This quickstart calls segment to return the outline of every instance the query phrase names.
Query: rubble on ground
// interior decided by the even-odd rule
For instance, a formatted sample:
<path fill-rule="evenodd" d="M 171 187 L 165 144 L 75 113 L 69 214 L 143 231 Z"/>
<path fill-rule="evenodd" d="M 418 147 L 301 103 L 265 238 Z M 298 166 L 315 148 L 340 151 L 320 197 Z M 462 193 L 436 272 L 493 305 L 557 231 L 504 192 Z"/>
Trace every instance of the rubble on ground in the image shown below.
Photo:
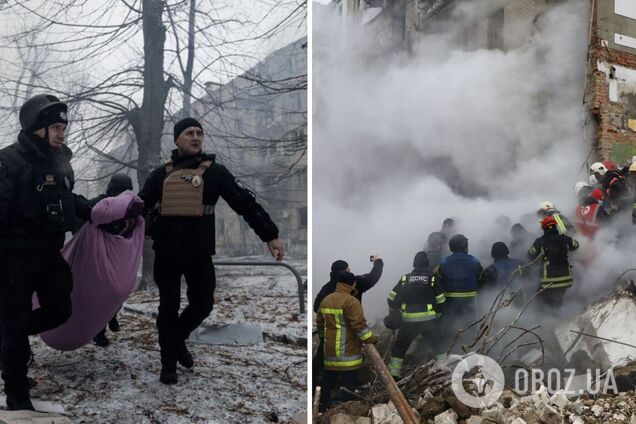
<path fill-rule="evenodd" d="M 612 370 L 619 393 L 594 395 L 578 390 L 587 386 L 587 374 L 573 375 L 570 392 L 560 391 L 551 394 L 544 386 L 528 395 L 522 397 L 510 390 L 505 390 L 494 405 L 487 408 L 477 409 L 467 407 L 456 398 L 451 388 L 451 375 L 456 364 L 465 356 L 459 355 L 450 355 L 441 360 L 432 360 L 403 370 L 403 378 L 397 383 L 400 389 L 419 415 L 421 423 L 434 424 L 604 424 L 624 423 L 636 424 L 636 362 L 632 345 L 636 345 L 636 331 L 633 327 L 636 317 L 636 300 L 631 293 L 621 292 L 599 300 L 574 317 L 557 328 L 554 343 L 547 348 L 552 355 L 561 356 L 563 364 L 581 370 L 587 369 L 603 371 Z M 394 424 L 402 422 L 399 416 L 389 414 L 392 406 L 386 393 L 376 380 L 371 387 L 357 393 L 368 401 L 347 402 L 321 415 L 319 424 L 346 423 Z M 515 361 L 531 369 L 540 361 L 535 348 L 522 353 Z M 380 343 L 388 344 L 385 339 L 391 337 L 391 332 L 376 332 L 382 335 Z M 590 336 L 576 335 L 571 329 Z"/>

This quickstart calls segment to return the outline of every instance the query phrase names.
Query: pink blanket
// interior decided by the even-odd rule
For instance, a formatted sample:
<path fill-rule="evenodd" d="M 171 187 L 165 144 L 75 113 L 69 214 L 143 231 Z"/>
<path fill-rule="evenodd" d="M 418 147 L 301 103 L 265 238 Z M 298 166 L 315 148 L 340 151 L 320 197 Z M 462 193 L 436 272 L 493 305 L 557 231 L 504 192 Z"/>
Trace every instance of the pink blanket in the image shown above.
<path fill-rule="evenodd" d="M 144 219 L 139 215 L 144 202 L 131 191 L 126 191 L 116 197 L 105 198 L 95 205 L 91 214 L 92 223 L 86 223 L 81 229 L 62 249 L 63 255 L 70 265 L 73 274 L 72 315 L 67 322 L 56 328 L 40 335 L 44 342 L 52 348 L 66 351 L 76 349 L 90 342 L 95 335 L 107 324 L 133 290 L 141 260 L 144 236 Z M 100 229 L 98 225 L 112 222 L 126 217 L 131 217 L 132 228 L 126 237 L 116 236 Z M 34 295 L 34 306 L 37 300 Z"/>

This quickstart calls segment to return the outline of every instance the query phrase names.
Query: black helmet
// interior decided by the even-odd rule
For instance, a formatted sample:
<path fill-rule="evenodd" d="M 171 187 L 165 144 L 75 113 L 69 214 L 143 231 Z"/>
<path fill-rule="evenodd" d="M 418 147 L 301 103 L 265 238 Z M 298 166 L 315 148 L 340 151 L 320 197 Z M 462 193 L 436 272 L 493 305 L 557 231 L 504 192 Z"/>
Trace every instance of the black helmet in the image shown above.
<path fill-rule="evenodd" d="M 46 94 L 39 94 L 27 100 L 20 109 L 19 118 L 22 130 L 27 131 L 33 131 L 40 128 L 44 128 L 54 123 L 59 122 L 67 123 L 67 105 L 63 103 L 55 96 Z"/>
<path fill-rule="evenodd" d="M 107 188 L 107 196 L 116 196 L 127 190 L 133 190 L 132 179 L 127 174 L 119 173 L 112 176 Z"/>
<path fill-rule="evenodd" d="M 467 252 L 468 246 L 468 240 L 465 236 L 461 234 L 457 234 L 452 237 L 449 242 L 449 247 L 452 253 L 459 252 Z"/>

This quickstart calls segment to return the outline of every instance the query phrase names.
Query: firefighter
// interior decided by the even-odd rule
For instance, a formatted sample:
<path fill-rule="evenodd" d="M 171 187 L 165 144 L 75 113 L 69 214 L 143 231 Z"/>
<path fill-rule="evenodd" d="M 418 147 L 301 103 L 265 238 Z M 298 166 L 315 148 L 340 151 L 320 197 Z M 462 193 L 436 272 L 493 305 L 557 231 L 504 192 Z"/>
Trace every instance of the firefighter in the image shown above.
<path fill-rule="evenodd" d="M 593 239 L 600 226 L 601 225 L 608 220 L 609 216 L 603 204 L 603 192 L 599 189 L 593 189 L 588 195 L 580 199 L 580 203 L 576 210 L 576 217 L 575 221 L 578 231 L 584 236 Z"/>
<path fill-rule="evenodd" d="M 547 307 L 557 307 L 562 305 L 564 295 L 568 287 L 572 286 L 573 280 L 573 275 L 568 259 L 568 252 L 575 250 L 579 247 L 578 242 L 566 234 L 559 234 L 557 227 L 557 223 L 554 217 L 548 216 L 541 221 L 541 227 L 544 232 L 543 236 L 535 240 L 528 252 L 529 257 L 532 261 L 541 255 L 543 262 L 543 268 L 540 280 L 542 291 L 539 296 L 540 301 Z"/>
<path fill-rule="evenodd" d="M 435 349 L 435 338 L 438 322 L 436 318 L 442 312 L 441 307 L 445 300 L 445 296 L 440 284 L 436 283 L 434 275 L 430 268 L 429 260 L 425 252 L 421 251 L 415 255 L 413 263 L 413 271 L 402 276 L 388 296 L 387 300 L 390 310 L 397 312 L 401 318 L 397 339 L 391 350 L 391 356 L 389 367 L 391 374 L 397 381 L 400 377 L 401 366 L 406 353 L 414 339 L 420 334 L 428 338 L 427 342 Z"/>
<path fill-rule="evenodd" d="M 186 118 L 174 124 L 174 140 L 177 148 L 172 151 L 171 161 L 153 170 L 148 177 L 138 197 L 144 200 L 149 223 L 148 233 L 154 240 L 154 278 L 159 290 L 159 304 L 157 322 L 162 367 L 159 381 L 165 384 L 177 384 L 176 362 L 187 368 L 191 368 L 195 362 L 185 343 L 190 334 L 211 312 L 214 304 L 215 274 L 212 258 L 215 252 L 214 210 L 216 203 L 221 196 L 237 214 L 241 215 L 262 241 L 266 243 L 271 254 L 279 261 L 284 257 L 284 247 L 278 236 L 278 229 L 262 206 L 256 201 L 253 193 L 247 189 L 223 166 L 217 163 L 215 155 L 203 153 L 204 133 L 201 124 L 193 118 Z M 188 304 L 179 315 L 182 275 L 186 279 Z"/>
<path fill-rule="evenodd" d="M 375 343 L 376 339 L 366 322 L 362 306 L 360 302 L 354 295 L 356 283 L 354 274 L 343 270 L 337 276 L 336 290 L 324 298 L 320 303 L 316 321 L 319 337 L 323 340 L 324 374 L 322 385 L 321 403 L 324 407 L 329 403 L 333 390 L 340 385 L 352 391 L 357 381 L 357 371 L 363 365 L 362 343 Z"/>
<path fill-rule="evenodd" d="M 77 218 L 88 219 L 90 212 L 87 200 L 72 193 L 74 182 L 74 173 L 70 163 L 72 152 L 64 143 L 67 123 L 67 105 L 53 95 L 41 94 L 28 99 L 21 108 L 19 114 L 21 129 L 16 143 L 0 150 L 0 237 L 2 254 L 0 258 L 0 315 L 2 343 L 1 357 L 7 408 L 11 410 L 34 410 L 30 400 L 27 373 L 30 354 L 28 337 L 54 328 L 66 322 L 71 314 L 71 294 L 73 279 L 70 268 L 60 251 L 64 244 L 65 233 L 73 229 Z M 35 291 L 41 307 L 32 310 L 32 299 Z"/>
<path fill-rule="evenodd" d="M 625 210 L 632 205 L 629 198 L 629 191 L 626 178 L 617 170 L 608 170 L 604 164 L 600 162 L 596 162 L 589 168 L 596 180 L 598 180 L 602 187 L 603 193 L 606 203 L 607 210 L 611 213 L 618 211 Z"/>
<path fill-rule="evenodd" d="M 351 293 L 357 300 L 362 301 L 362 294 L 374 287 L 381 277 L 383 269 L 383 260 L 377 255 L 372 255 L 371 260 L 373 264 L 371 271 L 367 274 L 355 276 L 356 286 L 356 290 Z M 347 262 L 343 260 L 338 260 L 333 262 L 331 266 L 330 279 L 321 289 L 315 299 L 313 307 L 315 313 L 318 313 L 320 304 L 324 298 L 330 294 L 335 292 L 337 284 L 337 275 L 343 271 L 351 272 Z M 323 371 L 323 352 L 324 348 L 321 339 L 317 350 L 317 354 L 312 363 L 313 389 L 318 385 Z"/>
<path fill-rule="evenodd" d="M 548 201 L 543 201 L 539 206 L 537 213 L 541 220 L 548 216 L 552 216 L 557 224 L 557 229 L 560 234 L 574 234 L 576 231 L 574 227 L 567 217 L 564 216 L 555 206 L 552 202 Z"/>
<path fill-rule="evenodd" d="M 478 293 L 479 279 L 483 270 L 478 258 L 468 254 L 468 240 L 463 234 L 457 234 L 450 239 L 449 247 L 452 254 L 443 259 L 437 271 L 436 282 L 440 282 L 446 298 L 443 314 L 441 318 L 442 331 L 445 338 L 454 339 L 456 332 L 460 329 L 465 328 L 476 320 L 476 297 Z M 466 331 L 460 340 L 467 340 L 468 336 Z"/>

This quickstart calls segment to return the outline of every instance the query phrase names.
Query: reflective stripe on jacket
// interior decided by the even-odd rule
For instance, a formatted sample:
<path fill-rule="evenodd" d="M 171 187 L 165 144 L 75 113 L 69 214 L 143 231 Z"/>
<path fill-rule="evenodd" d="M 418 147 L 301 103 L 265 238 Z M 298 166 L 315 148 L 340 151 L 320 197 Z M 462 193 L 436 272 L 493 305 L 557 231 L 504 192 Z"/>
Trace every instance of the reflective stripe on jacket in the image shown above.
<path fill-rule="evenodd" d="M 363 362 L 361 346 L 363 342 L 369 340 L 373 334 L 366 322 L 361 303 L 351 295 L 353 287 L 344 283 L 337 283 L 335 292 L 325 297 L 320 304 L 316 320 L 319 335 L 324 341 L 324 368 L 333 371 L 348 371 L 360 368 Z"/>
<path fill-rule="evenodd" d="M 478 284 L 478 280 L 483 270 L 479 260 L 475 257 L 466 253 L 456 252 L 451 255 L 443 259 L 438 269 L 441 285 L 446 298 L 458 298 L 473 297 L 477 295 Z"/>
<path fill-rule="evenodd" d="M 389 294 L 387 300 L 390 308 L 395 309 L 399 308 L 403 322 L 420 322 L 432 320 L 436 318 L 439 312 L 438 305 L 445 303 L 445 295 L 441 288 L 440 284 L 436 283 L 435 277 L 428 269 L 415 269 L 410 273 L 402 276 L 400 280 Z"/>
<path fill-rule="evenodd" d="M 547 230 L 542 237 L 535 240 L 528 253 L 530 259 L 534 260 L 537 256 L 542 255 L 543 263 L 543 270 L 541 278 L 541 286 L 547 289 L 572 286 L 573 278 L 571 267 L 568 261 L 568 251 L 576 250 L 579 246 L 577 241 L 566 235 L 558 234 L 556 230 Z"/>

